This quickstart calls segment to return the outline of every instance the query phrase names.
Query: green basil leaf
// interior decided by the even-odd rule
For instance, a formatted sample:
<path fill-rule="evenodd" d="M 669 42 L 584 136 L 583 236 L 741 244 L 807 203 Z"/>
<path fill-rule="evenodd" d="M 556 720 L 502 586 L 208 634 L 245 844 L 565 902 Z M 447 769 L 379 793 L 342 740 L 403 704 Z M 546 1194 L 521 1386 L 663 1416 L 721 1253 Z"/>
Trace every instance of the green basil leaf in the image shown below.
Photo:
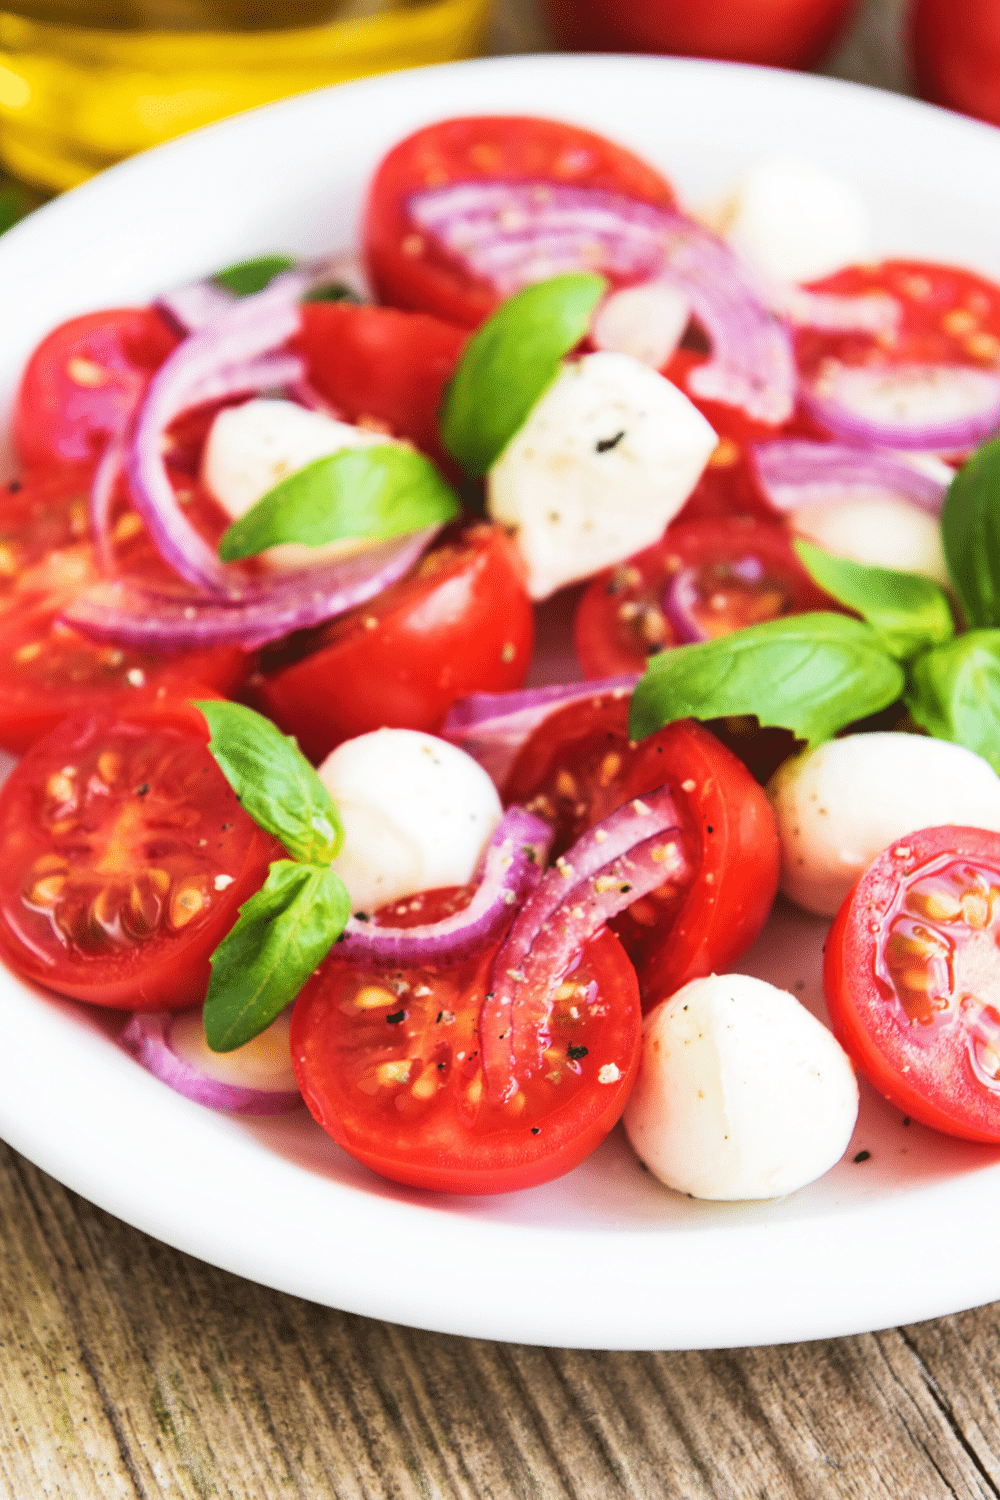
<path fill-rule="evenodd" d="M 874 629 L 890 654 L 903 662 L 924 648 L 945 643 L 954 636 L 954 622 L 946 594 L 937 584 L 921 575 L 861 564 L 829 553 L 804 541 L 796 541 L 795 550 L 810 575 L 829 594 L 864 617 Z"/>
<path fill-rule="evenodd" d="M 592 314 L 608 285 L 602 277 L 586 273 L 568 273 L 530 286 L 508 299 L 469 340 L 446 392 L 439 421 L 445 446 L 470 474 L 484 474 L 524 424 L 533 406 L 557 376 L 562 359 L 586 334 Z"/>
<path fill-rule="evenodd" d="M 912 717 L 933 736 L 959 744 L 979 754 L 1000 773 L 1000 629 L 971 631 L 917 659 L 911 667 L 911 683 L 904 699 Z"/>
<path fill-rule="evenodd" d="M 246 1043 L 267 1027 L 294 998 L 340 934 L 350 914 L 350 898 L 342 881 L 331 869 L 283 860 L 272 863 L 265 885 L 241 907 L 237 922 L 211 956 L 212 971 L 204 1008 L 205 1033 L 210 1049 L 226 1053 Z"/>
<path fill-rule="evenodd" d="M 652 658 L 632 697 L 629 732 L 634 739 L 644 738 L 674 720 L 690 717 L 703 720 L 753 713 L 762 725 L 786 727 L 811 745 L 826 739 L 846 725 L 885 707 L 901 696 L 906 678 L 868 624 L 835 613 L 810 613 L 772 621 L 705 642 L 671 648 Z"/>
<path fill-rule="evenodd" d="M 301 300 L 305 302 L 344 302 L 356 305 L 361 305 L 361 299 L 355 291 L 344 283 L 333 282 L 319 284 L 304 294 Z"/>
<path fill-rule="evenodd" d="M 978 450 L 956 476 L 947 493 L 942 516 L 942 533 L 945 555 L 955 588 L 970 627 L 1000 627 L 1000 439 L 995 439 Z"/>
<path fill-rule="evenodd" d="M 315 865 L 329 865 L 343 844 L 343 832 L 336 806 L 314 770 L 292 739 L 284 736 L 272 721 L 247 707 L 224 700 L 195 701 L 194 705 L 206 718 L 211 734 L 208 747 L 245 809 L 258 824 L 279 839 L 291 856 Z"/>
<path fill-rule="evenodd" d="M 255 555 L 276 544 L 295 542 L 313 546 L 350 538 L 378 541 L 446 522 L 460 514 L 460 501 L 432 463 L 416 450 L 397 444 L 380 444 L 369 447 L 344 449 L 314 461 L 285 478 L 227 529 L 218 547 L 220 559 L 231 561 Z"/>
<path fill-rule="evenodd" d="M 268 255 L 240 262 L 217 272 L 211 279 L 218 286 L 233 293 L 239 298 L 263 291 L 277 275 L 294 267 L 296 263 L 293 258 L 283 255 Z"/>

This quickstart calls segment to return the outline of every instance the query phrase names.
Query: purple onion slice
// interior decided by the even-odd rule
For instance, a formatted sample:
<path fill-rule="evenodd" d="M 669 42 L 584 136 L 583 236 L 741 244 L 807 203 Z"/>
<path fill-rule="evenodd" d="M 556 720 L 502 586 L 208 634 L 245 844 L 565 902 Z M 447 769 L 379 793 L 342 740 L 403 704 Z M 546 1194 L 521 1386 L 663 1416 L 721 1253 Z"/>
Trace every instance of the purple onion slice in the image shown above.
<path fill-rule="evenodd" d="M 496 940 L 510 921 L 512 908 L 522 906 L 539 881 L 553 833 L 546 823 L 515 805 L 507 810 L 491 837 L 482 862 L 479 886 L 468 907 L 436 923 L 400 928 L 378 925 L 351 916 L 332 954 L 336 960 L 390 967 L 406 967 L 455 962 L 483 949 Z"/>
<path fill-rule="evenodd" d="M 193 1101 L 224 1112 L 252 1115 L 281 1114 L 297 1107 L 302 1102 L 288 1055 L 287 1071 L 280 1066 L 282 1038 L 287 1051 L 288 1018 L 284 1015 L 245 1047 L 216 1060 L 214 1053 L 203 1057 L 204 1065 L 199 1065 L 200 1056 L 207 1053 L 200 1012 L 135 1013 L 120 1036 L 122 1046 L 157 1078 Z M 201 1031 L 202 1045 L 198 1046 L 196 1032 Z M 277 1058 L 267 1058 L 268 1050 L 278 1054 Z M 229 1081 L 216 1073 L 229 1074 Z"/>
<path fill-rule="evenodd" d="M 795 326 L 833 332 L 859 331 L 874 335 L 891 333 L 898 327 L 901 317 L 901 308 L 897 299 L 883 292 L 875 292 L 852 296 L 813 291 L 797 285 L 784 285 L 775 289 L 771 298 L 772 307 Z"/>
<path fill-rule="evenodd" d="M 789 328 L 770 310 L 768 295 L 750 270 L 721 240 L 679 212 L 606 191 L 542 182 L 486 182 L 459 184 L 416 192 L 406 204 L 415 223 L 472 273 L 505 296 L 530 284 L 570 270 L 603 271 L 619 284 L 663 279 L 682 294 L 712 343 L 711 358 L 691 371 L 687 383 L 695 395 L 741 407 L 753 418 L 775 425 L 789 418 L 795 404 L 796 372 Z"/>
<path fill-rule="evenodd" d="M 815 378 L 802 388 L 802 403 L 809 414 L 835 436 L 857 445 L 932 452 L 961 452 L 976 447 L 1000 429 L 1000 371 L 960 365 L 913 364 L 850 366 L 831 358 L 824 362 Z"/>
<path fill-rule="evenodd" d="M 776 511 L 785 515 L 803 506 L 868 495 L 874 498 L 892 497 L 905 500 L 932 514 L 939 515 L 953 472 L 945 463 L 920 457 L 914 461 L 899 453 L 835 443 L 817 443 L 795 439 L 753 445 L 749 450 L 750 464 L 764 496 Z"/>
<path fill-rule="evenodd" d="M 237 299 L 235 294 L 209 280 L 202 280 L 176 289 L 157 298 L 153 304 L 175 332 L 183 336 L 201 329 L 229 311 Z"/>
<path fill-rule="evenodd" d="M 545 1066 L 546 1027 L 558 986 L 576 962 L 583 945 L 620 911 L 668 882 L 687 883 L 693 874 L 672 796 L 665 787 L 627 803 L 585 833 L 569 851 L 549 869 L 521 911 L 495 961 L 491 989 L 480 1014 L 480 1040 L 488 1096 L 497 1103 L 511 1098 L 518 1088 L 516 1076 L 528 1077 Z"/>

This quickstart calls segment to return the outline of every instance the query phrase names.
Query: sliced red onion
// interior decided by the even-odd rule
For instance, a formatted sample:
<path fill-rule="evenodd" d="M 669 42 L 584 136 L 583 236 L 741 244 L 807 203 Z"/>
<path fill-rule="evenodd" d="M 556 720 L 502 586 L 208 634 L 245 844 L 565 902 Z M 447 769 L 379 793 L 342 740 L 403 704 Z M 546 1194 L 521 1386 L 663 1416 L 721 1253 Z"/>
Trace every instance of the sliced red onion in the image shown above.
<path fill-rule="evenodd" d="M 553 833 L 549 825 L 516 805 L 507 810 L 489 841 L 482 863 L 477 891 L 466 908 L 440 922 L 398 929 L 351 917 L 333 953 L 335 959 L 391 967 L 449 963 L 479 951 L 497 939 L 511 920 L 511 908 L 522 906 L 539 881 Z"/>
<path fill-rule="evenodd" d="M 456 703 L 450 710 L 441 729 L 441 735 L 470 754 L 487 772 L 498 786 L 503 782 L 516 755 L 529 736 L 548 715 L 562 706 L 610 693 L 622 697 L 630 695 L 639 678 L 638 674 L 580 683 L 560 684 L 501 693 L 475 693 Z"/>
<path fill-rule="evenodd" d="M 544 182 L 480 182 L 418 191 L 406 201 L 412 221 L 476 276 L 506 295 L 540 280 L 568 271 L 593 270 L 604 272 L 620 283 L 663 280 L 680 292 L 712 342 L 712 357 L 691 372 L 688 385 L 695 395 L 744 408 L 751 417 L 774 425 L 788 419 L 794 407 L 796 373 L 789 329 L 769 309 L 767 295 L 751 271 L 721 240 L 677 211 L 605 191 Z"/>
<path fill-rule="evenodd" d="M 701 622 L 700 611 L 704 604 L 704 590 L 702 584 L 702 569 L 696 565 L 680 569 L 672 575 L 662 594 L 661 605 L 665 617 L 670 625 L 677 645 L 708 640 L 712 637 Z M 753 554 L 748 554 L 741 558 L 727 563 L 728 572 L 739 581 L 754 585 L 765 577 L 766 569 L 760 558 Z"/>
<path fill-rule="evenodd" d="M 925 461 L 918 466 L 905 455 L 877 449 L 859 448 L 837 443 L 815 443 L 803 440 L 779 440 L 751 446 L 749 453 L 751 465 L 763 494 L 775 510 L 785 515 L 803 506 L 863 496 L 881 499 L 887 496 L 905 500 L 932 514 L 938 515 L 954 472 L 942 462 L 936 460 L 932 471 Z"/>
<path fill-rule="evenodd" d="M 237 299 L 234 293 L 209 280 L 203 280 L 179 288 L 158 297 L 153 305 L 176 332 L 183 336 L 207 326 L 229 310 Z"/>
<path fill-rule="evenodd" d="M 583 945 L 613 916 L 668 881 L 687 882 L 692 876 L 672 795 L 665 787 L 624 805 L 585 833 L 569 851 L 548 870 L 519 915 L 497 957 L 492 978 L 492 988 L 481 1010 L 480 1039 L 488 1096 L 499 1103 L 518 1091 L 517 1077 L 527 1078 L 546 1066 L 547 1025 L 558 986 L 577 961 Z"/>
<path fill-rule="evenodd" d="M 897 299 L 885 293 L 877 292 L 852 296 L 813 291 L 797 285 L 783 285 L 774 289 L 770 300 L 773 308 L 795 326 L 834 332 L 860 331 L 875 335 L 892 332 L 898 327 L 901 317 L 901 308 Z"/>
<path fill-rule="evenodd" d="M 1000 372 L 959 365 L 917 364 L 850 366 L 832 359 L 825 361 L 815 379 L 802 388 L 802 401 L 809 415 L 836 436 L 859 445 L 938 452 L 954 452 L 972 449 L 1000 430 Z"/>
<path fill-rule="evenodd" d="M 237 645 L 251 650 L 298 629 L 323 622 L 370 599 L 411 569 L 440 528 L 430 528 L 383 543 L 346 559 L 275 578 L 266 590 L 240 600 L 205 599 L 203 595 L 170 595 L 125 579 L 99 583 L 73 598 L 61 617 L 65 623 L 92 639 L 164 653 L 217 645 Z"/>
<path fill-rule="evenodd" d="M 93 474 L 89 495 L 89 514 L 96 555 L 100 566 L 106 573 L 111 571 L 113 559 L 110 526 L 111 507 L 116 486 L 122 472 L 124 453 L 124 444 L 120 438 L 111 438 Z"/>
<path fill-rule="evenodd" d="M 136 1013 L 122 1032 L 120 1040 L 123 1047 L 156 1077 L 189 1099 L 217 1110 L 238 1114 L 261 1115 L 287 1112 L 303 1103 L 298 1089 L 285 1088 L 269 1089 L 225 1082 L 211 1076 L 175 1051 L 171 1043 L 172 1031 L 189 1013 Z"/>

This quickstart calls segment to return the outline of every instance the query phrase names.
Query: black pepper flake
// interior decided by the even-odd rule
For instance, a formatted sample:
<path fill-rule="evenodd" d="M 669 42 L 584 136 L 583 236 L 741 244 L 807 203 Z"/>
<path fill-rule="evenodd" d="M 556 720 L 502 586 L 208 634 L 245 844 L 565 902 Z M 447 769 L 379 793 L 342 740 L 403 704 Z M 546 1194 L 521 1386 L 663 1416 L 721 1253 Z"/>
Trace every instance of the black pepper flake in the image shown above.
<path fill-rule="evenodd" d="M 872 1153 L 868 1150 L 864 1149 L 855 1154 L 853 1158 L 854 1163 L 859 1164 L 864 1162 L 870 1159 Z"/>
<path fill-rule="evenodd" d="M 706 825 L 707 833 L 711 834 L 715 831 L 712 825 Z"/>
<path fill-rule="evenodd" d="M 625 430 L 621 430 L 613 438 L 598 440 L 595 444 L 595 451 L 600 454 L 613 450 L 625 436 Z"/>
<path fill-rule="evenodd" d="M 9 493 L 18 493 L 22 488 L 22 482 L 16 479 L 9 482 L 8 489 Z"/>
<path fill-rule="evenodd" d="M 363 911 L 358 911 L 354 913 L 354 919 L 360 922 L 368 922 L 371 920 L 370 915 Z"/>
<path fill-rule="evenodd" d="M 225 832 L 231 830 L 235 825 L 231 823 L 224 823 L 221 827 L 221 831 Z"/>
<path fill-rule="evenodd" d="M 405 1008 L 398 1011 L 387 1015 L 386 1019 L 389 1024 L 397 1024 L 405 1020 L 406 1014 Z"/>
<path fill-rule="evenodd" d="M 538 1135 L 540 1132 L 540 1127 L 534 1126 L 530 1128 L 533 1135 Z"/>
<path fill-rule="evenodd" d="M 903 1126 L 907 1127 L 911 1125 L 911 1117 L 907 1116 L 904 1116 L 902 1122 Z"/>
<path fill-rule="evenodd" d="M 585 1046 L 580 1046 L 570 1045 L 567 1050 L 568 1057 L 573 1060 L 580 1060 L 588 1054 L 588 1048 Z"/>
<path fill-rule="evenodd" d="M 149 793 L 150 787 L 149 783 L 144 783 L 135 788 L 135 795 L 139 797 L 144 797 Z"/>

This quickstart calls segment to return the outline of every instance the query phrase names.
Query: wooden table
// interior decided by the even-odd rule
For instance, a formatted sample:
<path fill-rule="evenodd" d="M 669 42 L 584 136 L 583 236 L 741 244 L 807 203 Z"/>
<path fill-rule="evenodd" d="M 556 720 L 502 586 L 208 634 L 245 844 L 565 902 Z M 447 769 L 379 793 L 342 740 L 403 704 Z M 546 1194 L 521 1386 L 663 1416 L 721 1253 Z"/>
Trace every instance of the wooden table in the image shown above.
<path fill-rule="evenodd" d="M 166 1247 L 86 1203 L 8 1149 L 0 1147 L 0 1203 L 4 1224 L 0 1257 L 0 1493 L 18 1500 L 73 1496 L 85 1500 L 269 1500 L 273 1497 L 350 1500 L 503 1500 L 508 1497 L 651 1500 L 815 1500 L 832 1497 L 984 1500 L 1000 1496 L 1000 1305 L 908 1328 L 812 1344 L 716 1353 L 592 1353 L 504 1345 L 413 1331 L 322 1308 L 250 1284 Z M 900 0 L 870 0 L 827 71 L 889 87 L 906 87 L 898 37 Z M 494 28 L 495 51 L 536 50 L 548 42 L 529 0 L 505 0 Z"/>

